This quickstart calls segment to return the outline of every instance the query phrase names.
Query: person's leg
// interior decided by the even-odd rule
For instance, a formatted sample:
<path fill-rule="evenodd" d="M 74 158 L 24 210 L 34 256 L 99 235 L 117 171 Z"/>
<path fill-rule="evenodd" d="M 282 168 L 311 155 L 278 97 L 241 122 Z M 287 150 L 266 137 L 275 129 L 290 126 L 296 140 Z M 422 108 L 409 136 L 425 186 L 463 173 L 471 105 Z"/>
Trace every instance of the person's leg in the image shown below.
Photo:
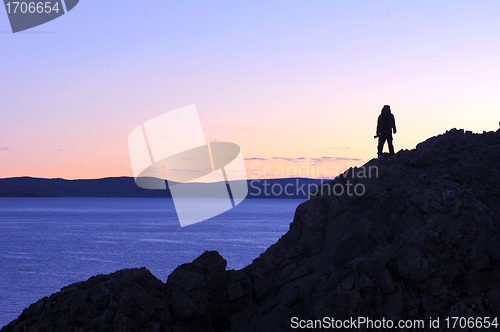
<path fill-rule="evenodd" d="M 382 134 L 384 133 L 380 134 L 379 138 L 378 147 L 378 155 L 381 155 L 383 150 L 383 148 L 386 138 L 384 134 Z"/>
<path fill-rule="evenodd" d="M 387 138 L 389 150 L 390 155 L 394 155 L 395 154 L 394 151 L 393 142 L 392 133 L 389 133 Z"/>

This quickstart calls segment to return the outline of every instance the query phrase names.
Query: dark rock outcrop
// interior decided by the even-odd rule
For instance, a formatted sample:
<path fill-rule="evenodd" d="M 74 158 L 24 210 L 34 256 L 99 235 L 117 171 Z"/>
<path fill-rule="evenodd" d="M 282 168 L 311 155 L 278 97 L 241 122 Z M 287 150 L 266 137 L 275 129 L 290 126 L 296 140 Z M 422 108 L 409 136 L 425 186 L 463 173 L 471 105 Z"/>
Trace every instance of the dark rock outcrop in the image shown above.
<path fill-rule="evenodd" d="M 367 317 L 374 319 L 423 319 L 452 316 L 467 317 L 494 317 L 500 313 L 499 291 L 500 281 L 500 131 L 480 135 L 458 130 L 453 130 L 419 144 L 415 150 L 398 152 L 397 157 L 372 160 L 360 168 L 355 168 L 319 189 L 315 197 L 298 207 L 290 231 L 245 269 L 252 282 L 253 296 L 249 305 L 233 317 L 234 330 L 241 330 L 251 322 L 252 329 L 288 330 L 292 315 L 304 319 Z M 358 183 L 358 193 L 365 191 L 363 195 L 353 194 Z M 347 187 L 351 187 L 351 197 L 345 193 Z M 335 195 L 341 191 L 344 187 L 344 195 Z"/>
<path fill-rule="evenodd" d="M 63 288 L 59 292 L 43 298 L 31 305 L 14 321 L 4 327 L 2 331 L 140 331 L 169 331 L 167 327 L 170 318 L 165 291 L 165 285 L 144 268 L 121 270 L 112 274 L 95 276 L 86 281 L 73 284 Z"/>
<path fill-rule="evenodd" d="M 477 134 L 455 129 L 419 144 L 416 149 L 400 151 L 392 158 L 373 159 L 362 167 L 352 169 L 320 188 L 312 198 L 298 207 L 288 232 L 250 265 L 239 271 L 226 271 L 224 259 L 215 252 L 207 252 L 191 263 L 182 265 L 171 274 L 165 285 L 145 270 L 123 270 L 107 276 L 94 277 L 85 282 L 70 285 L 59 292 L 32 305 L 1 331 L 89 331 L 93 330 L 136 331 L 289 331 L 292 316 L 304 320 L 331 317 L 338 319 L 352 318 L 423 320 L 427 325 L 418 331 L 448 331 L 442 319 L 439 329 L 429 327 L 429 318 L 462 317 L 496 317 L 500 311 L 500 131 Z M 483 328 L 482 331 L 494 331 L 498 328 Z M 357 330 L 373 330 L 361 325 Z"/>

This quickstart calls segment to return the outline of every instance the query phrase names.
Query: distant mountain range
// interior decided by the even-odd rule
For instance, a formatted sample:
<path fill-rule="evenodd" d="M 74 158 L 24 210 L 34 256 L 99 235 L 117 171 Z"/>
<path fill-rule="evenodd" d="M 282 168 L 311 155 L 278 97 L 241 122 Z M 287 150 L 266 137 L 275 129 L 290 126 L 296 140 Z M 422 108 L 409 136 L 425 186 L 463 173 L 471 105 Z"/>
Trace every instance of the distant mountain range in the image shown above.
<path fill-rule="evenodd" d="M 37 178 L 29 177 L 17 177 L 13 178 L 6 178 L 0 179 L 0 197 L 133 197 L 156 198 L 170 198 L 171 194 L 167 183 L 167 190 L 150 190 L 141 188 L 136 185 L 133 177 L 113 177 L 98 179 L 90 179 L 68 180 L 58 178 L 54 179 Z M 308 198 L 310 193 L 315 191 L 318 185 L 328 180 L 301 178 L 286 178 L 284 179 L 259 179 L 247 180 L 249 193 L 246 198 Z M 202 188 L 206 184 L 201 184 Z"/>

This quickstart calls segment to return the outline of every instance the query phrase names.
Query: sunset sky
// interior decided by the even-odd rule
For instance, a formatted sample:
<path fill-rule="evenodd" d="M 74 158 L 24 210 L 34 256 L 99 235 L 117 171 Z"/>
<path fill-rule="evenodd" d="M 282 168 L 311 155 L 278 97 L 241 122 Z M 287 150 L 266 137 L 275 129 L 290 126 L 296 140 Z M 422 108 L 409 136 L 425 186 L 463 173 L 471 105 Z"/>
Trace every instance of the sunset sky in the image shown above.
<path fill-rule="evenodd" d="M 53 21 L 20 33 L 12 34 L 6 12 L 0 8 L 0 178 L 23 176 L 74 179 L 132 175 L 128 151 L 128 136 L 137 126 L 163 113 L 192 104 L 196 105 L 207 141 L 227 141 L 240 145 L 250 178 L 264 177 L 264 166 L 271 173 L 279 167 L 309 165 L 309 171 L 301 176 L 318 177 L 312 170 L 321 165 L 333 170 L 362 164 L 376 156 L 375 125 L 382 106 L 389 103 L 395 116 L 398 132 L 394 137 L 395 150 L 410 149 L 427 138 L 455 127 L 479 132 L 498 130 L 500 118 L 500 1 L 154 1 L 82 0 L 72 11 Z"/>

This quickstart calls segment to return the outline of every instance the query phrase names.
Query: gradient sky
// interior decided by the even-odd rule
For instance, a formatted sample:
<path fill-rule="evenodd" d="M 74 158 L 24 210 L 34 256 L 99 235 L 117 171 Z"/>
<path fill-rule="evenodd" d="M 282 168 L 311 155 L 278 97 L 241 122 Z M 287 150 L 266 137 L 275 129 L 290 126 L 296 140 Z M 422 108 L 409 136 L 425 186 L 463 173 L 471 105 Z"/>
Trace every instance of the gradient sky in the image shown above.
<path fill-rule="evenodd" d="M 417 143 L 455 127 L 479 132 L 499 129 L 500 114 L 500 1 L 154 1 L 82 0 L 71 12 L 51 22 L 17 34 L 12 34 L 6 12 L 0 9 L 0 177 L 26 176 L 69 179 L 132 175 L 127 146 L 128 136 L 133 129 L 157 115 L 191 104 L 196 104 L 207 141 L 231 141 L 241 146 L 250 177 L 263 177 L 262 168 L 272 166 L 268 170 L 307 163 L 339 168 L 362 164 L 376 156 L 375 124 L 382 106 L 390 103 L 398 128 L 394 143 L 396 150 L 414 148 Z"/>

